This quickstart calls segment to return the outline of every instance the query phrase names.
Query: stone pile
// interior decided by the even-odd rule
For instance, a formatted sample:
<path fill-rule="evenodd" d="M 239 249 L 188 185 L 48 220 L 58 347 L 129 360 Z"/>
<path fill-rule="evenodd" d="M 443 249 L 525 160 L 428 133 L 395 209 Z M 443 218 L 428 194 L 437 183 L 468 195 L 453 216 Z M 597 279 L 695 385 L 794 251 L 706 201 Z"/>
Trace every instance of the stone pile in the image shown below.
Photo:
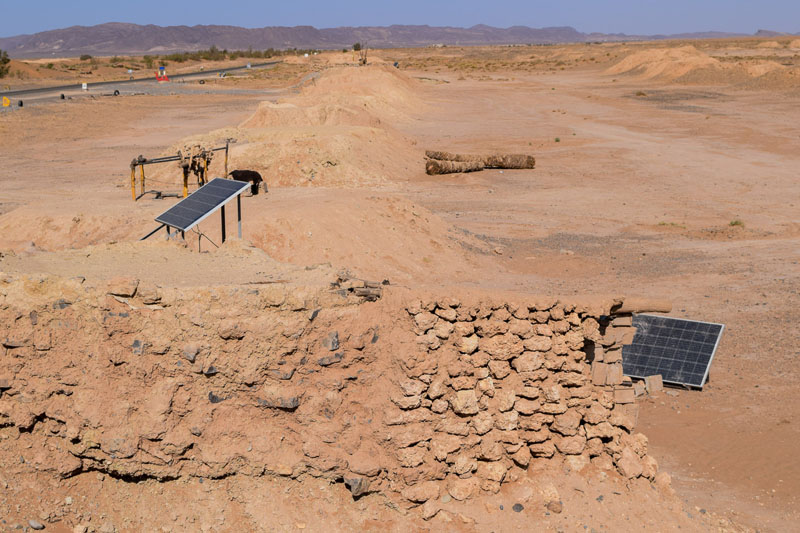
<path fill-rule="evenodd" d="M 647 453 L 647 439 L 633 432 L 637 418 L 633 387 L 622 376 L 622 346 L 631 341 L 635 332 L 630 315 L 598 316 L 581 307 L 552 300 L 513 304 L 503 302 L 467 304 L 451 297 L 434 301 L 415 301 L 406 307 L 420 350 L 401 362 L 405 375 L 391 399 L 397 410 L 392 437 L 404 480 L 412 487 L 402 493 L 414 503 L 439 493 L 429 483 L 440 480 L 438 489 L 461 501 L 481 491 L 498 492 L 501 484 L 516 479 L 535 458 L 563 457 L 577 471 L 591 464 L 603 469 L 615 468 L 626 478 L 646 477 L 653 480 L 658 464 Z"/>

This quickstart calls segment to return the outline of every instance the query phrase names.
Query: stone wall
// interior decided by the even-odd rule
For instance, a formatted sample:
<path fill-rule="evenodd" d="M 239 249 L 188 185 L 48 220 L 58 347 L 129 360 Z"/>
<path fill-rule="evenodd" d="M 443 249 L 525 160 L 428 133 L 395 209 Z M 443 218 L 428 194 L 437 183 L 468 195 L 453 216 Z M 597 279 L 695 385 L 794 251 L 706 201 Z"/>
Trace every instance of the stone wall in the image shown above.
<path fill-rule="evenodd" d="M 432 502 L 445 489 L 455 499 L 463 500 L 480 491 L 497 492 L 502 484 L 518 478 L 533 459 L 563 457 L 577 471 L 591 464 L 606 470 L 616 468 L 625 478 L 645 477 L 653 480 L 657 469 L 656 461 L 647 455 L 647 440 L 643 435 L 633 433 L 638 415 L 632 386 L 622 375 L 622 345 L 631 342 L 634 332 L 630 315 L 610 316 L 586 306 L 564 303 L 554 299 L 515 303 L 500 301 L 466 303 L 452 297 L 435 300 L 413 301 L 406 309 L 420 349 L 401 363 L 406 378 L 398 382 L 392 400 L 397 409 L 394 417 L 386 422 L 396 428 L 392 435 L 403 478 L 410 486 L 402 492 L 410 502 Z M 436 512 L 434 503 L 424 513 Z"/>
<path fill-rule="evenodd" d="M 576 471 L 591 465 L 631 478 L 655 476 L 656 462 L 646 454 L 647 439 L 633 432 L 637 416 L 632 387 L 622 379 L 621 346 L 632 338 L 631 318 L 610 313 L 621 302 L 611 300 L 592 305 L 569 304 L 553 299 L 514 303 L 514 298 L 480 295 L 419 300 L 413 291 L 388 289 L 378 301 L 369 302 L 344 286 L 310 288 L 279 284 L 257 287 L 163 289 L 124 279 L 97 286 L 55 278 L 0 278 L 0 467 L 9 473 L 33 471 L 56 480 L 96 470 L 126 481 L 154 480 L 164 482 L 191 477 L 261 476 L 322 477 L 345 484 L 355 498 L 377 492 L 432 516 L 444 491 L 460 501 L 483 491 L 493 492 L 520 477 L 532 461 L 562 458 Z"/>

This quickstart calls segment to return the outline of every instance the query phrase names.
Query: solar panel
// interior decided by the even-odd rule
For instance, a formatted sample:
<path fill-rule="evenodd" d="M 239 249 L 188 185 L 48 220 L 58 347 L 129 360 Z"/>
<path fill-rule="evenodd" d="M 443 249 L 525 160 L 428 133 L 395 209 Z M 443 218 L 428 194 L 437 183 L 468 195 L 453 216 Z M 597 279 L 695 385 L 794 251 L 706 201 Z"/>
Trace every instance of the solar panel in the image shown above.
<path fill-rule="evenodd" d="M 215 178 L 159 216 L 154 220 L 171 227 L 183 231 L 189 230 L 222 206 L 249 187 L 250 183 L 219 178 Z"/>
<path fill-rule="evenodd" d="M 644 378 L 648 376 L 661 374 L 663 382 L 702 388 L 707 380 L 710 366 L 725 325 L 652 315 L 638 314 L 633 316 L 633 324 L 637 329 L 632 343 L 623 347 L 623 371 L 625 375 L 636 378 Z"/>

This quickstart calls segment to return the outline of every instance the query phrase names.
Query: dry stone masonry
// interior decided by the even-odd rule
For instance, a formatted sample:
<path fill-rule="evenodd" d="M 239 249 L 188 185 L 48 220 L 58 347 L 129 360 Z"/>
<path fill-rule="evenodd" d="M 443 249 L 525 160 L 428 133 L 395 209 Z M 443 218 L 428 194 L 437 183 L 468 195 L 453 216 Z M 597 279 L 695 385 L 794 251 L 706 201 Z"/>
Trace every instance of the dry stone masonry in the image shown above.
<path fill-rule="evenodd" d="M 433 517 L 440 495 L 464 500 L 518 479 L 533 461 L 564 460 L 575 471 L 589 466 L 614 471 L 627 478 L 654 478 L 657 465 L 647 454 L 647 438 L 634 432 L 637 414 L 633 388 L 622 376 L 621 347 L 633 337 L 630 316 L 611 313 L 621 301 L 582 306 L 553 299 L 520 300 L 484 297 L 418 299 L 414 292 L 393 288 L 360 296 L 338 284 L 314 288 L 279 283 L 260 287 L 160 288 L 124 278 L 93 286 L 80 279 L 10 277 L 0 273 L 0 460 L 0 468 L 9 473 L 31 469 L 58 480 L 94 470 L 128 481 L 247 476 L 323 477 L 344 484 L 354 497 L 377 492 Z"/>
<path fill-rule="evenodd" d="M 589 308 L 552 300 L 537 300 L 525 303 L 486 302 L 469 305 L 451 297 L 439 300 L 415 301 L 406 307 L 417 342 L 423 348 L 401 362 L 406 378 L 400 381 L 392 399 L 398 411 L 387 423 L 396 426 L 393 436 L 403 479 L 413 487 L 402 493 L 411 501 L 422 501 L 418 487 L 435 480 L 439 491 L 447 490 L 454 499 L 463 500 L 481 491 L 497 492 L 502 484 L 518 478 L 534 458 L 565 457 L 573 469 L 579 470 L 591 463 L 605 470 L 616 468 L 625 478 L 654 478 L 658 466 L 647 453 L 647 439 L 634 431 L 638 414 L 632 385 L 622 375 L 622 346 L 631 341 L 635 332 L 629 315 L 611 316 L 592 312 Z M 424 495 L 439 494 L 430 485 Z"/>

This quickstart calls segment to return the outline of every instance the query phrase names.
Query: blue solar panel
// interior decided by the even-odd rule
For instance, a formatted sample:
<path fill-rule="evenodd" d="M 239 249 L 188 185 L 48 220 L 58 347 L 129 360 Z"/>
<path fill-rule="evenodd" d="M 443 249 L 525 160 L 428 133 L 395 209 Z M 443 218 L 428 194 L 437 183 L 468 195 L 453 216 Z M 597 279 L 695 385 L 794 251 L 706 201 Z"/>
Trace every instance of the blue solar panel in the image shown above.
<path fill-rule="evenodd" d="M 155 220 L 168 226 L 183 231 L 189 230 L 226 203 L 249 187 L 250 183 L 219 178 L 215 178 L 165 212 L 158 216 Z"/>
<path fill-rule="evenodd" d="M 623 371 L 625 375 L 636 378 L 640 378 L 661 374 L 663 382 L 702 388 L 707 380 L 710 367 L 725 325 L 644 314 L 638 314 L 633 317 L 633 325 L 638 329 L 631 344 L 623 347 Z"/>

